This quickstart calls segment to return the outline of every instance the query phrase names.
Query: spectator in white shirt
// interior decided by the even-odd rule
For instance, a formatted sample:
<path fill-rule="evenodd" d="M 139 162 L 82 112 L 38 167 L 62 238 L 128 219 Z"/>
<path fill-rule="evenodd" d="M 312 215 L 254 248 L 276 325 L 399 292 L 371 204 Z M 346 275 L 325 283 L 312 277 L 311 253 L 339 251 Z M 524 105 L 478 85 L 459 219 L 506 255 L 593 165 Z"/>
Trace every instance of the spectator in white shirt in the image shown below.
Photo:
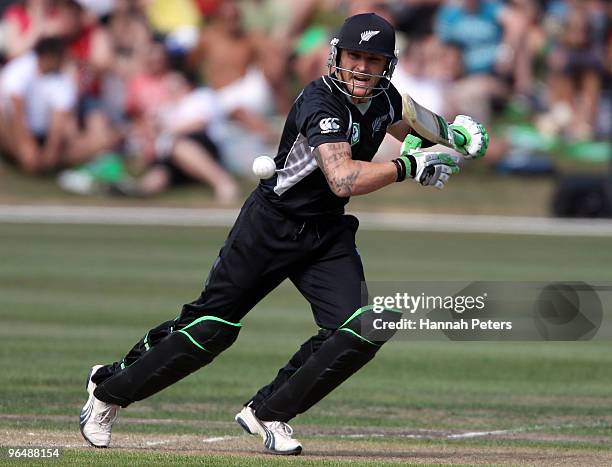
<path fill-rule="evenodd" d="M 17 164 L 28 173 L 36 173 L 56 167 L 59 163 L 71 112 L 76 102 L 76 87 L 74 82 L 60 71 L 64 61 L 65 46 L 63 40 L 56 38 L 47 38 L 39 41 L 34 50 L 14 59 L 7 64 L 0 75 L 0 145 Z"/>
<path fill-rule="evenodd" d="M 66 45 L 62 38 L 50 37 L 40 40 L 33 50 L 10 61 L 0 72 L 0 151 L 24 171 L 33 174 L 52 171 L 84 162 L 101 151 L 110 147 L 106 137 L 79 128 L 75 111 L 77 99 L 77 87 L 74 78 L 62 71 L 66 60 Z"/>

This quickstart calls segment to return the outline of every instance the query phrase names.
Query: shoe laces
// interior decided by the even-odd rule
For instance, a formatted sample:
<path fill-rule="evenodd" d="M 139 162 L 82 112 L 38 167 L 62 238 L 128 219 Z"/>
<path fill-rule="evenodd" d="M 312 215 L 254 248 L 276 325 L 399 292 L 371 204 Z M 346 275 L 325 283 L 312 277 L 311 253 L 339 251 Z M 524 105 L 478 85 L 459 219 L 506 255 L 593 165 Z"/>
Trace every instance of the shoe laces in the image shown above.
<path fill-rule="evenodd" d="M 279 421 L 275 421 L 270 424 L 270 429 L 275 432 L 277 432 L 286 437 L 291 437 L 293 433 L 293 428 L 292 430 L 291 426 L 284 422 Z"/>

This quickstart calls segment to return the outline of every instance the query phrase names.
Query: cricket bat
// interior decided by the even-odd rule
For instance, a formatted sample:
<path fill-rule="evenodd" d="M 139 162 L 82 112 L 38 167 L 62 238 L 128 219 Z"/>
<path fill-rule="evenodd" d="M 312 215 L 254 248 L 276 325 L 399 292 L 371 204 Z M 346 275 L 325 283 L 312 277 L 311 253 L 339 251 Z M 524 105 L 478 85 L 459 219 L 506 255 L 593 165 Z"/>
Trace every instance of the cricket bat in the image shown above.
<path fill-rule="evenodd" d="M 457 146 L 462 146 L 467 142 L 467 137 L 454 129 L 449 133 L 448 124 L 444 118 L 420 105 L 407 94 L 402 94 L 402 117 L 419 135 L 434 143 L 443 145 L 453 149 Z M 453 140 L 449 140 L 452 136 Z"/>

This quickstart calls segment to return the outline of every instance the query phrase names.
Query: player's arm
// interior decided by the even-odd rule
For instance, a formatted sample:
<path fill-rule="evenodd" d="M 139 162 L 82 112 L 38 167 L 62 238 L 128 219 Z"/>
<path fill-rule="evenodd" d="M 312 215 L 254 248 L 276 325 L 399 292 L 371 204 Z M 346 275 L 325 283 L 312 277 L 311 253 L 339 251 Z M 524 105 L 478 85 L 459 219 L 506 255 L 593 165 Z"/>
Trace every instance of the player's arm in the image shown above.
<path fill-rule="evenodd" d="M 451 174 L 459 171 L 456 161 L 447 154 L 434 152 L 414 152 L 405 141 L 400 157 L 390 162 L 376 163 L 354 160 L 351 156 L 351 149 L 348 142 L 321 143 L 315 150 L 314 154 L 319 167 L 323 172 L 332 191 L 336 196 L 345 197 L 370 193 L 390 184 L 410 178 L 425 186 L 431 185 L 441 189 L 449 178 Z"/>
<path fill-rule="evenodd" d="M 387 127 L 387 133 L 389 134 L 399 141 L 403 141 L 407 135 L 411 133 L 411 128 L 407 122 L 401 120 Z"/>
<path fill-rule="evenodd" d="M 332 191 L 336 196 L 345 197 L 370 193 L 395 182 L 397 178 L 397 171 L 394 163 L 390 162 L 380 163 L 372 163 L 353 160 L 351 156 L 351 148 L 348 142 L 321 143 L 315 150 L 314 154 L 319 167 L 323 172 Z"/>

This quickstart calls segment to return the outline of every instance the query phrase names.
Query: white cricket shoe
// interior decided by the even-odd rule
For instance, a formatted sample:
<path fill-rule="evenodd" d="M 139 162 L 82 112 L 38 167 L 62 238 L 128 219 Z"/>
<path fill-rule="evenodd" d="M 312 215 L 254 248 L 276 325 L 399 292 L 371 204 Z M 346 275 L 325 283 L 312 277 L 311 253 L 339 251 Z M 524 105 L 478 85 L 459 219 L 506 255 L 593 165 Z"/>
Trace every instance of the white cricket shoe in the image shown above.
<path fill-rule="evenodd" d="M 80 431 L 85 440 L 92 446 L 98 448 L 105 448 L 110 445 L 112 426 L 116 419 L 120 406 L 104 402 L 96 398 L 93 393 L 97 385 L 90 380 L 102 365 L 94 365 L 87 376 L 86 387 L 89 397 L 80 414 Z"/>
<path fill-rule="evenodd" d="M 236 422 L 242 427 L 244 431 L 251 435 L 260 434 L 264 441 L 264 445 L 268 452 L 281 455 L 299 455 L 302 451 L 302 446 L 300 442 L 292 438 L 293 431 L 291 427 L 286 423 L 278 421 L 263 421 L 258 419 L 251 407 L 245 406 L 235 417 Z"/>

